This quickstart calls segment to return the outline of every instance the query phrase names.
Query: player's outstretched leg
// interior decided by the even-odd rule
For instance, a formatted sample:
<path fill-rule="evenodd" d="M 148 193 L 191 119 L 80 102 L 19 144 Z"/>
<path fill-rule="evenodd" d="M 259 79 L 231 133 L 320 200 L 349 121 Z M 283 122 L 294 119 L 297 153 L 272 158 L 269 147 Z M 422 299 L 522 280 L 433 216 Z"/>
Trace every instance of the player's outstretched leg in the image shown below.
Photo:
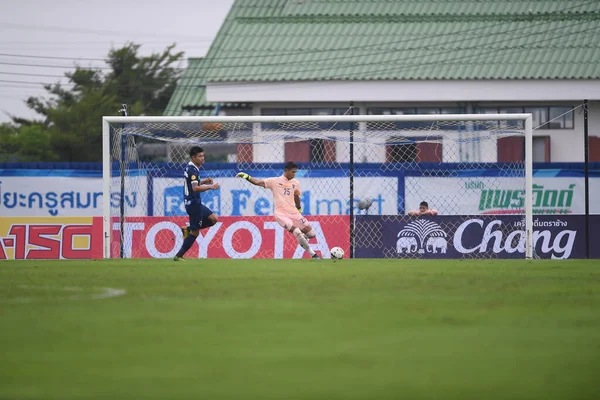
<path fill-rule="evenodd" d="M 218 221 L 218 217 L 211 211 L 207 218 L 203 219 L 202 222 L 200 229 L 204 229 L 209 228 L 216 224 Z"/>
<path fill-rule="evenodd" d="M 182 235 L 185 240 L 189 234 L 189 227 L 185 226 L 181 226 L 180 228 L 182 232 Z"/>
<path fill-rule="evenodd" d="M 312 238 L 316 237 L 316 233 L 312 227 L 308 226 L 308 227 L 302 230 L 303 234 L 307 241 Z M 317 254 L 315 254 L 311 256 L 313 257 L 311 258 L 317 259 L 321 259 Z"/>
<path fill-rule="evenodd" d="M 291 231 L 296 237 L 300 246 L 306 250 L 311 256 L 311 257 L 316 259 L 320 259 L 320 258 L 312 249 L 308 243 L 305 236 L 299 228 L 295 228 Z"/>
<path fill-rule="evenodd" d="M 189 234 L 185 238 L 181 247 L 173 259 L 175 261 L 186 261 L 183 257 L 185 254 L 192 246 L 196 240 L 199 234 L 199 230 L 189 230 Z"/>
<path fill-rule="evenodd" d="M 310 227 L 302 230 L 307 241 L 315 237 L 316 237 L 316 233 L 312 227 Z"/>

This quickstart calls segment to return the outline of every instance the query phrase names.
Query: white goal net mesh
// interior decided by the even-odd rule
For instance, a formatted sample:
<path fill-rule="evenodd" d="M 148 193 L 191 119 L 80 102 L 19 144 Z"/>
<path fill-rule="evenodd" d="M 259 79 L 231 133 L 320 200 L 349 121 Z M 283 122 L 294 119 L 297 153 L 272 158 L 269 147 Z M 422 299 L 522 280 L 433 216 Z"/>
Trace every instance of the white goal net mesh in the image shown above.
<path fill-rule="evenodd" d="M 272 192 L 235 177 L 240 170 L 260 179 L 283 175 L 283 165 L 290 160 L 300 167 L 296 176 L 300 183 L 302 212 L 318 234 L 308 242 L 317 253 L 328 259 L 331 247 L 340 246 L 347 256 L 383 258 L 419 257 L 427 258 L 496 257 L 525 258 L 525 133 L 523 120 L 444 120 L 412 121 L 382 120 L 372 121 L 319 120 L 298 122 L 246 121 L 215 117 L 209 121 L 166 122 L 158 118 L 110 125 L 111 205 L 111 257 L 173 257 L 183 242 L 180 227 L 189 222 L 183 203 L 184 170 L 190 159 L 189 150 L 193 145 L 204 148 L 206 162 L 199 172 L 202 178 L 211 178 L 220 184 L 219 190 L 202 192 L 202 202 L 220 219 L 216 225 L 201 230 L 200 236 L 186 257 L 277 258 L 308 257 L 295 238 L 274 221 Z M 554 205 L 566 199 L 556 197 Z"/>

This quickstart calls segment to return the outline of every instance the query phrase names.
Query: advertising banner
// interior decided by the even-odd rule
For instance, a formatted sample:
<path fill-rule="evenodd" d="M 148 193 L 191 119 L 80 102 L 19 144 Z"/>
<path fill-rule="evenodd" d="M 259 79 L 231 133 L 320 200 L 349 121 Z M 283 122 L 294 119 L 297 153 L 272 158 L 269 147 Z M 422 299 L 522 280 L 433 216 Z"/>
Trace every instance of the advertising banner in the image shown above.
<path fill-rule="evenodd" d="M 307 258 L 308 254 L 299 246 L 296 238 L 277 224 L 273 217 L 256 217 L 220 217 L 217 224 L 201 231 L 200 236 L 186 255 L 187 258 Z M 129 258 L 172 258 L 184 242 L 180 228 L 186 224 L 188 217 L 132 217 L 125 220 L 124 229 L 124 257 Z M 329 250 L 335 246 L 342 247 L 347 254 L 349 250 L 349 218 L 345 216 L 316 216 L 307 219 L 316 232 L 316 237 L 308 241 L 313 249 L 327 258 L 330 256 Z M 120 250 L 119 232 L 121 224 L 114 219 L 111 247 L 111 257 L 118 257 Z"/>
<path fill-rule="evenodd" d="M 102 216 L 103 198 L 102 178 L 96 177 L 28 176 L 12 176 L 8 177 L 0 177 L 0 216 Z M 123 200 L 125 205 L 125 212 L 129 215 L 145 215 L 147 211 L 147 181 L 145 176 L 128 176 Z M 121 202 L 121 192 L 111 192 L 111 202 L 112 214 L 118 214 Z M 113 188 L 119 186 L 113 184 Z"/>
<path fill-rule="evenodd" d="M 462 215 L 515 213 L 524 209 L 525 192 L 524 187 L 524 178 L 498 177 L 475 177 L 405 177 L 405 198 L 406 208 L 405 212 L 418 209 L 420 201 L 427 201 L 430 207 L 436 209 L 441 215 Z M 574 177 L 534 177 L 533 184 L 533 202 L 534 214 L 585 214 L 584 178 Z M 590 199 L 600 199 L 600 178 L 590 178 Z M 600 201 L 590 201 L 590 214 L 600 214 Z"/>
<path fill-rule="evenodd" d="M 261 216 L 272 215 L 273 211 L 272 194 L 270 190 L 254 186 L 244 180 L 237 178 L 219 178 L 215 180 L 220 184 L 220 189 L 203 192 L 202 197 L 203 203 L 217 215 L 224 216 Z M 327 178 L 299 178 L 302 193 L 301 200 L 304 215 L 349 215 L 349 179 L 345 177 L 331 177 Z M 360 177 L 355 179 L 355 204 L 363 197 L 369 197 L 373 199 L 373 205 L 369 210 L 369 214 L 398 214 L 398 177 Z M 186 216 L 185 209 L 183 203 L 183 179 L 167 178 L 153 178 L 153 216 Z"/>
<path fill-rule="evenodd" d="M 589 237 L 590 258 L 595 259 L 600 259 L 600 215 L 592 215 L 589 217 L 590 227 L 589 225 L 590 239 Z"/>
<path fill-rule="evenodd" d="M 356 223 L 356 238 L 355 255 L 359 258 L 525 258 L 525 234 L 524 219 L 519 216 L 459 216 L 414 217 L 396 216 L 383 217 L 375 216 L 358 216 Z M 534 221 L 533 242 L 536 256 L 540 258 L 562 259 L 575 258 L 585 258 L 585 216 L 537 216 Z"/>
<path fill-rule="evenodd" d="M 0 260 L 15 259 L 94 259 L 103 257 L 103 241 L 102 218 L 96 217 L 1 217 L 0 222 Z"/>
<path fill-rule="evenodd" d="M 355 237 L 355 256 L 360 258 L 524 258 L 524 222 L 519 216 L 480 216 L 462 217 L 442 216 L 421 218 L 397 216 L 356 216 Z M 86 259 L 103 258 L 102 217 L 2 217 L 0 221 L 0 260 L 21 259 Z M 276 224 L 272 217 L 220 217 L 219 224 L 201 231 L 201 235 L 185 257 L 192 258 L 298 258 L 307 256 L 294 237 Z M 124 224 L 124 255 L 128 258 L 171 258 L 183 242 L 180 229 L 188 219 L 184 217 L 130 217 Z M 533 238 L 536 256 L 541 258 L 562 259 L 585 258 L 585 216 L 539 216 L 535 218 Z M 309 241 L 314 250 L 328 258 L 331 247 L 340 246 L 349 256 L 349 219 L 345 216 L 315 216 L 308 219 L 318 235 Z M 590 216 L 590 258 L 600 259 L 600 216 Z M 112 257 L 119 257 L 119 223 L 114 219 L 111 246 Z"/>

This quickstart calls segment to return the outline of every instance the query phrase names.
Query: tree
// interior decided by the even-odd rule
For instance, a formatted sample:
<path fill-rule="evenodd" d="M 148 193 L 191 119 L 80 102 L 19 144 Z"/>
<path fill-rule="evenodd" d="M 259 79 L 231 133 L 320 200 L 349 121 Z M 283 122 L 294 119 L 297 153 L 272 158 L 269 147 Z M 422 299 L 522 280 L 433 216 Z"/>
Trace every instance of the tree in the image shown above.
<path fill-rule="evenodd" d="M 26 162 L 59 161 L 56 154 L 47 150 L 50 148 L 50 136 L 48 131 L 41 124 L 33 124 L 25 125 L 19 128 L 10 124 L 2 124 L 0 127 L 0 161 L 5 162 L 15 161 Z"/>
<path fill-rule="evenodd" d="M 119 102 L 139 106 L 139 113 L 146 115 L 161 115 L 168 103 L 175 89 L 179 75 L 179 69 L 172 67 L 183 59 L 183 52 L 172 54 L 175 45 L 168 46 L 161 54 L 153 54 L 148 57 L 138 57 L 140 45 L 130 44 L 122 48 L 109 53 L 108 62 L 112 69 L 107 79 L 113 83 L 114 93 Z"/>
<path fill-rule="evenodd" d="M 10 156 L 15 152 L 16 149 L 14 141 L 15 141 L 15 137 L 18 133 L 18 128 L 12 124 L 6 123 L 2 123 L 0 126 L 0 162 L 6 162 L 13 161 L 14 157 Z"/>
<path fill-rule="evenodd" d="M 44 86 L 49 97 L 31 97 L 27 99 L 27 105 L 42 116 L 40 120 L 30 120 L 14 117 L 13 121 L 18 127 L 18 134 L 10 136 L 11 144 L 23 150 L 30 139 L 26 135 L 33 135 L 47 146 L 42 157 L 64 161 L 100 161 L 102 156 L 101 117 L 105 115 L 117 115 L 121 104 L 126 103 L 132 115 L 159 115 L 166 107 L 179 79 L 179 68 L 175 67 L 183 60 L 183 52 L 174 53 L 174 45 L 169 46 L 161 53 L 155 53 L 148 56 L 139 55 L 140 45 L 130 43 L 122 48 L 110 50 L 106 61 L 110 68 L 110 72 L 104 73 L 98 69 L 78 66 L 74 72 L 64 74 L 68 79 L 68 83 L 63 85 L 58 83 Z M 23 159 L 35 156 L 34 152 L 19 153 Z"/>

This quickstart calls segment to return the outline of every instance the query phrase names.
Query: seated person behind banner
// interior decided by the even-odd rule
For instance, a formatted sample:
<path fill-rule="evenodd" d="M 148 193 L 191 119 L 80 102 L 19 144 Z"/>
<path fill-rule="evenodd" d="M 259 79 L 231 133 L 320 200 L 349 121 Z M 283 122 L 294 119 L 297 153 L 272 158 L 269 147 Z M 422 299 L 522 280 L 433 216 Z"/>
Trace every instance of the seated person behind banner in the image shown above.
<path fill-rule="evenodd" d="M 408 212 L 407 215 L 412 216 L 420 216 L 427 215 L 434 216 L 438 214 L 437 210 L 431 209 L 429 209 L 428 203 L 424 201 L 422 201 L 419 206 L 419 210 L 415 210 L 411 211 Z"/>

